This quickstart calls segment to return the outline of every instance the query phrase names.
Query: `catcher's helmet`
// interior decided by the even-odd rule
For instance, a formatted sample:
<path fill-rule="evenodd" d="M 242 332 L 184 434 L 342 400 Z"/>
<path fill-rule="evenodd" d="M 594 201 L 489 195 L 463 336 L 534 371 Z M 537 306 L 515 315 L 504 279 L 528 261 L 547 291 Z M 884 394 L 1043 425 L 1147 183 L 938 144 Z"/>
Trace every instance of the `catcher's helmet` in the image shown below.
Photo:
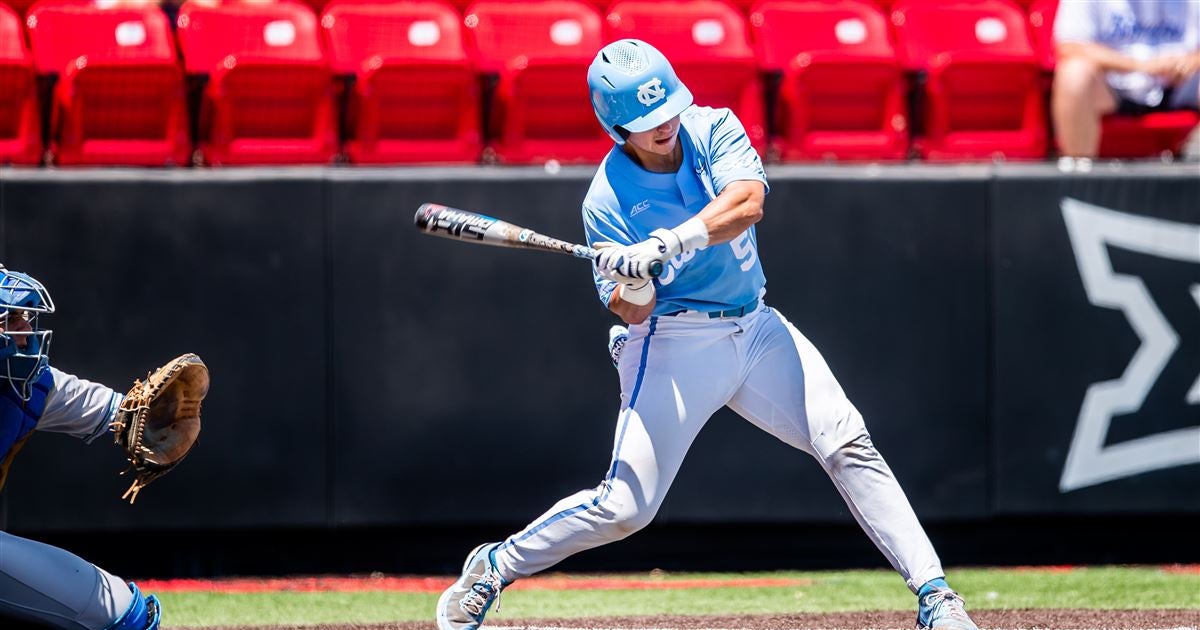
<path fill-rule="evenodd" d="M 48 367 L 48 356 L 52 331 L 40 328 L 38 319 L 40 315 L 54 312 L 55 306 L 46 288 L 37 280 L 26 274 L 8 270 L 0 264 L 0 329 L 0 362 L 0 378 L 8 380 L 14 392 L 27 401 L 32 393 L 32 386 Z M 16 318 L 21 318 L 29 326 L 17 325 Z"/>
<path fill-rule="evenodd" d="M 680 114 L 693 102 L 693 95 L 678 78 L 666 57 L 651 45 L 637 39 L 625 39 L 608 44 L 600 50 L 589 68 L 588 79 L 590 97 L 596 115 L 605 131 L 619 144 L 623 144 L 629 132 L 639 132 L 651 130 Z"/>

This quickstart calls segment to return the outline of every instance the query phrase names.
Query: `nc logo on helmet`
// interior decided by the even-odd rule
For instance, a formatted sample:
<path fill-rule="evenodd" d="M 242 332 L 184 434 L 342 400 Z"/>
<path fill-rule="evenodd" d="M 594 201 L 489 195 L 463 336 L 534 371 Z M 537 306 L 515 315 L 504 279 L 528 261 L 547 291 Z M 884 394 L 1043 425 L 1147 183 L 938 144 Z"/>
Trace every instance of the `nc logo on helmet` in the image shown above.
<path fill-rule="evenodd" d="M 638 86 L 637 97 L 639 102 L 648 107 L 661 100 L 666 97 L 666 90 L 662 86 L 662 82 L 658 77 Z"/>

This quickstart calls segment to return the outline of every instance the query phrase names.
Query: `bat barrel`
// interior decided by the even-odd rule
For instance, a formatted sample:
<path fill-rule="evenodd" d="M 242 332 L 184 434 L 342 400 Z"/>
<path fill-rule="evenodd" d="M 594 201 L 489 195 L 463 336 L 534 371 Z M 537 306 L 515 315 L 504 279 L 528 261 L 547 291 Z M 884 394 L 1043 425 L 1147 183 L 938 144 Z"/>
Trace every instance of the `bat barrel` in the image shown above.
<path fill-rule="evenodd" d="M 447 207 L 439 204 L 427 203 L 422 203 L 416 211 L 414 218 L 414 225 L 419 229 L 425 231 L 429 231 L 430 220 L 435 216 L 437 212 Z"/>
<path fill-rule="evenodd" d="M 423 203 L 414 215 L 414 223 L 418 230 L 431 235 L 447 238 L 480 242 L 487 245 L 515 247 L 520 244 L 509 242 L 508 234 L 514 230 L 515 226 L 486 215 L 434 203 Z"/>

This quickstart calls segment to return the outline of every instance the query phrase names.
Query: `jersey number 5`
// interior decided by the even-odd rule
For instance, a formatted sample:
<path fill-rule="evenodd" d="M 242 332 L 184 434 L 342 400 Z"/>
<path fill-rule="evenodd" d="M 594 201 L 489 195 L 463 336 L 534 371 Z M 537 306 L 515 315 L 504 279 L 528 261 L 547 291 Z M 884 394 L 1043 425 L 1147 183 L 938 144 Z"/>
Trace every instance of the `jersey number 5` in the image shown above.
<path fill-rule="evenodd" d="M 757 257 L 756 249 L 750 235 L 750 231 L 748 229 L 729 243 L 737 259 L 741 262 L 740 267 L 743 272 L 749 271 L 756 261 Z"/>

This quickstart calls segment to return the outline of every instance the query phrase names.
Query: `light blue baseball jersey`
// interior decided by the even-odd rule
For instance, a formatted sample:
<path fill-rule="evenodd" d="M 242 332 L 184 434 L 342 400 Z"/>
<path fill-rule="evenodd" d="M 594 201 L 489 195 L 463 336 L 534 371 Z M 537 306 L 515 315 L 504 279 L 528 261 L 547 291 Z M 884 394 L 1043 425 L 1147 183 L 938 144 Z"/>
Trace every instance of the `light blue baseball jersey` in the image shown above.
<path fill-rule="evenodd" d="M 656 228 L 673 228 L 696 215 L 732 181 L 747 180 L 766 182 L 762 163 L 736 116 L 729 109 L 691 106 L 680 115 L 679 142 L 684 152 L 681 166 L 677 173 L 652 173 L 641 167 L 616 145 L 600 164 L 583 204 L 583 218 L 588 244 L 606 241 L 627 245 L 646 240 Z M 663 275 L 655 281 L 658 299 L 652 315 L 667 315 L 686 310 L 709 312 L 741 307 L 760 295 L 766 282 L 759 260 L 754 226 L 729 242 L 684 253 L 665 264 Z M 594 278 L 601 302 L 607 307 L 616 284 L 594 272 Z"/>

